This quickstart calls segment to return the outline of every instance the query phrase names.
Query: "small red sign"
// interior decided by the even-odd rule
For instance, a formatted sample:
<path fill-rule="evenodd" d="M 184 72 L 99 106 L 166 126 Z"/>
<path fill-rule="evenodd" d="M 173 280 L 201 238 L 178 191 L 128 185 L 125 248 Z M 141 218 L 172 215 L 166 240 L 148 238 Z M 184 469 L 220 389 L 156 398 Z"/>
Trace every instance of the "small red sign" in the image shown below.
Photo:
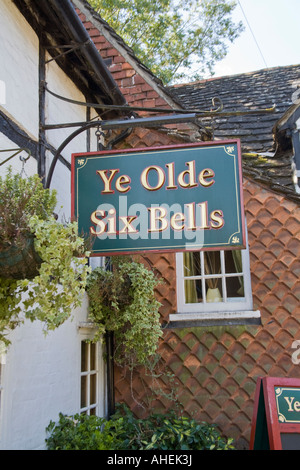
<path fill-rule="evenodd" d="M 300 379 L 292 378 L 265 377 L 263 378 L 258 378 L 254 406 L 250 443 L 250 450 L 300 450 Z"/>

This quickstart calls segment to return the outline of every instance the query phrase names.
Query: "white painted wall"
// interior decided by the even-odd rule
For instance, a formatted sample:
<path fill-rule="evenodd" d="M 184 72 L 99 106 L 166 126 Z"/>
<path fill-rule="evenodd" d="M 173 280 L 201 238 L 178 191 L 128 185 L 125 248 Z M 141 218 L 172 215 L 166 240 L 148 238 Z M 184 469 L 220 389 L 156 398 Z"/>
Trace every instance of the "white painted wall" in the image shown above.
<path fill-rule="evenodd" d="M 3 369 L 3 397 L 0 424 L 0 449 L 11 450 L 36 450 L 45 448 L 45 430 L 51 419 L 56 421 L 60 412 L 68 414 L 73 414 L 79 411 L 80 401 L 80 366 L 81 362 L 80 353 L 80 343 L 86 336 L 78 327 L 79 321 L 87 319 L 85 307 L 74 312 L 74 316 L 66 322 L 54 332 L 50 332 L 45 336 L 42 323 L 28 321 L 22 326 L 13 331 L 10 337 L 11 342 Z M 104 415 L 104 365 L 100 356 L 100 375 L 103 379 L 100 383 L 99 393 L 102 398 L 99 413 Z"/>
<path fill-rule="evenodd" d="M 6 103 L 6 86 L 4 81 L 2 80 L 0 80 L 0 105 L 2 105 Z"/>
<path fill-rule="evenodd" d="M 28 153 L 25 151 L 21 151 L 12 159 L 0 166 L 0 175 L 3 176 L 5 175 L 9 166 L 13 166 L 14 170 L 19 173 L 29 176 L 35 174 L 37 171 L 37 160 L 32 156 L 28 157 Z M 0 153 L 0 162 L 3 162 L 10 157 L 17 151 L 18 145 L 11 140 L 6 136 L 0 132 L 0 150 L 6 150 Z M 24 164 L 20 158 L 20 157 L 28 159 Z"/>
<path fill-rule="evenodd" d="M 79 328 L 79 323 L 87 320 L 87 299 L 83 306 L 72 313 L 72 318 L 56 330 L 45 336 L 43 332 L 43 325 L 39 322 L 32 323 L 27 320 L 10 334 L 11 345 L 8 349 L 2 370 L 0 422 L 0 450 L 28 450 L 43 449 L 45 445 L 45 429 L 51 420 L 57 420 L 59 412 L 73 414 L 80 410 L 80 343 L 86 332 Z M 0 0 L 0 81 L 4 82 L 6 91 L 5 102 L 0 102 L 0 109 L 5 112 L 29 134 L 36 140 L 38 139 L 38 39 L 28 24 L 10 0 Z M 86 120 L 86 111 L 84 107 L 74 106 L 47 95 L 46 112 L 47 124 Z M 61 217 L 69 219 L 71 206 L 70 193 L 70 171 L 59 162 L 54 173 L 51 187 L 58 190 L 58 202 L 57 211 Z M 47 67 L 47 83 L 50 89 L 61 95 L 84 101 L 84 97 L 69 78 L 51 61 Z M 86 136 L 84 132 L 64 150 L 63 155 L 70 162 L 71 153 L 86 151 Z M 105 413 L 105 369 L 101 358 L 99 393 L 100 401 L 99 415 Z M 47 131 L 47 138 L 54 147 L 58 147 L 73 129 L 60 131 Z M 22 171 L 22 163 L 17 156 L 8 164 L 0 167 L 0 175 L 5 172 L 10 163 L 17 173 Z M 0 150 L 17 147 L 15 143 L 2 134 L 0 129 Z M 28 176 L 37 171 L 37 162 L 32 156 L 23 168 Z M 48 169 L 53 155 L 47 151 L 47 165 Z M 0 153 L 0 161 L 4 160 L 10 153 Z"/>
<path fill-rule="evenodd" d="M 6 110 L 20 126 L 29 134 L 37 138 L 38 134 L 38 52 L 39 43 L 35 33 L 18 10 L 14 5 L 11 0 L 0 0 L 1 21 L 0 34 L 0 79 L 5 85 L 5 103 L 0 106 L 0 110 Z"/>
<path fill-rule="evenodd" d="M 86 120 L 86 108 L 82 106 L 73 104 L 59 99 L 46 92 L 46 119 L 49 124 L 71 123 L 77 121 L 81 122 Z M 53 60 L 46 65 L 47 88 L 59 95 L 76 101 L 85 102 L 85 98 L 73 83 L 57 65 Z M 57 148 L 72 132 L 79 128 L 75 127 L 47 131 L 47 139 L 50 144 Z M 71 152 L 86 147 L 86 134 L 84 131 L 72 141 L 61 154 L 71 163 Z M 47 58 L 51 58 L 49 55 Z"/>
<path fill-rule="evenodd" d="M 46 110 L 45 112 L 46 122 L 50 124 L 56 124 L 78 122 L 84 122 L 86 119 L 86 107 L 75 105 L 56 98 L 46 92 Z M 53 60 L 46 67 L 46 79 L 48 88 L 52 91 L 61 96 L 84 103 L 85 99 L 81 92 L 76 88 L 74 84 L 56 64 Z M 56 189 L 58 193 L 58 204 L 57 211 L 61 217 L 65 217 L 69 221 L 71 214 L 71 183 L 69 170 L 59 161 L 55 168 L 51 184 L 51 188 Z M 78 128 L 75 127 L 50 130 L 46 132 L 47 141 L 56 149 Z M 86 132 L 83 132 L 69 143 L 62 152 L 63 157 L 71 164 L 71 154 L 82 150 L 86 151 Z M 49 169 L 53 158 L 53 153 L 47 152 L 46 168 Z"/>

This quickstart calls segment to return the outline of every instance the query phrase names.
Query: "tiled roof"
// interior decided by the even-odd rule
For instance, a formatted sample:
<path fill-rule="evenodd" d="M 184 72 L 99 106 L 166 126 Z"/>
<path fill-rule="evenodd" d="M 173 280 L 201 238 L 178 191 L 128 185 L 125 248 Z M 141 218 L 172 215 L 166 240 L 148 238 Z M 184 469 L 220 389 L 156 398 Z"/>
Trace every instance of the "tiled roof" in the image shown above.
<path fill-rule="evenodd" d="M 174 86 L 168 89 L 172 94 L 188 110 L 204 109 L 209 110 L 212 106 L 212 98 L 218 98 L 222 101 L 223 107 L 221 114 L 201 121 L 212 128 L 214 139 L 221 139 L 240 138 L 243 153 L 244 173 L 253 178 L 266 183 L 274 190 L 284 192 L 287 196 L 300 201 L 299 196 L 295 192 L 292 180 L 291 160 L 292 154 L 291 147 L 282 152 L 273 136 L 273 129 L 275 125 L 284 114 L 293 104 L 293 97 L 300 83 L 300 65 L 290 66 L 259 70 L 255 72 L 209 79 L 192 83 Z M 272 108 L 275 104 L 275 112 L 263 111 Z M 238 113 L 231 116 L 225 113 Z"/>
<path fill-rule="evenodd" d="M 214 128 L 214 136 L 218 138 L 237 137 L 241 138 L 242 146 L 244 150 L 264 152 L 275 150 L 272 129 L 275 124 L 292 104 L 292 95 L 296 90 L 300 77 L 300 64 L 295 66 L 281 67 L 260 70 L 255 72 L 209 79 L 188 84 L 179 85 L 169 88 L 174 97 L 180 101 L 186 109 L 211 109 L 213 97 L 220 98 L 223 104 L 223 112 L 244 112 L 267 109 L 276 104 L 276 112 L 268 113 L 246 115 L 215 117 L 210 123 Z"/>

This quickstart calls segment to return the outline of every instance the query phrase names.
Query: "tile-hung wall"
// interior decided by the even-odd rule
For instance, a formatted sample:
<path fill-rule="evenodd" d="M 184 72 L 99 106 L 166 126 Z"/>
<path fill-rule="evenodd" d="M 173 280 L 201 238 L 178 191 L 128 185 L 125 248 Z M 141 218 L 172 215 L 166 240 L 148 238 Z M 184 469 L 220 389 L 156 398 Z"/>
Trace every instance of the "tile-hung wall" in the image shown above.
<path fill-rule="evenodd" d="M 261 311 L 261 325 L 218 326 L 164 329 L 164 339 L 159 350 L 162 356 L 160 370 L 162 381 L 157 380 L 156 391 L 165 390 L 165 394 L 156 395 L 150 378 L 138 373 L 132 376 L 123 369 L 115 369 L 116 401 L 126 402 L 138 415 L 143 416 L 147 409 L 141 407 L 138 403 L 151 403 L 151 408 L 164 412 L 174 406 L 174 402 L 166 398 L 171 391 L 189 416 L 217 424 L 224 435 L 235 438 L 238 447 L 246 450 L 249 443 L 256 381 L 259 376 L 300 377 L 300 369 L 298 357 L 299 344 L 295 352 L 295 341 L 300 341 L 300 322 L 299 309 L 300 287 L 299 279 L 300 267 L 300 209 L 297 203 L 244 177 L 243 190 L 248 233 L 253 311 Z M 148 262 L 165 281 L 157 290 L 158 300 L 163 304 L 160 310 L 163 321 L 168 322 L 170 315 L 175 315 L 178 311 L 176 285 L 176 266 L 174 254 L 166 253 L 146 256 Z M 145 140 L 145 130 L 137 130 L 139 147 Z M 163 378 L 168 370 L 175 380 L 167 384 Z"/>

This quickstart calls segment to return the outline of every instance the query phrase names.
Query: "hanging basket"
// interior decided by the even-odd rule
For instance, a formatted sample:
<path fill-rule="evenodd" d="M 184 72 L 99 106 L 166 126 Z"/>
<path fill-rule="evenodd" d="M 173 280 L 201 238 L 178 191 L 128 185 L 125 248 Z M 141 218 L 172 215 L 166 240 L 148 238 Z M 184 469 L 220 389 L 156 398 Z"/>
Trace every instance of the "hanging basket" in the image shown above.
<path fill-rule="evenodd" d="M 13 244 L 7 247 L 0 247 L 0 277 L 8 279 L 14 279 L 18 280 L 23 279 L 32 279 L 39 274 L 39 268 L 42 262 L 42 261 L 34 248 L 34 237 L 29 235 L 20 246 L 14 245 Z"/>

